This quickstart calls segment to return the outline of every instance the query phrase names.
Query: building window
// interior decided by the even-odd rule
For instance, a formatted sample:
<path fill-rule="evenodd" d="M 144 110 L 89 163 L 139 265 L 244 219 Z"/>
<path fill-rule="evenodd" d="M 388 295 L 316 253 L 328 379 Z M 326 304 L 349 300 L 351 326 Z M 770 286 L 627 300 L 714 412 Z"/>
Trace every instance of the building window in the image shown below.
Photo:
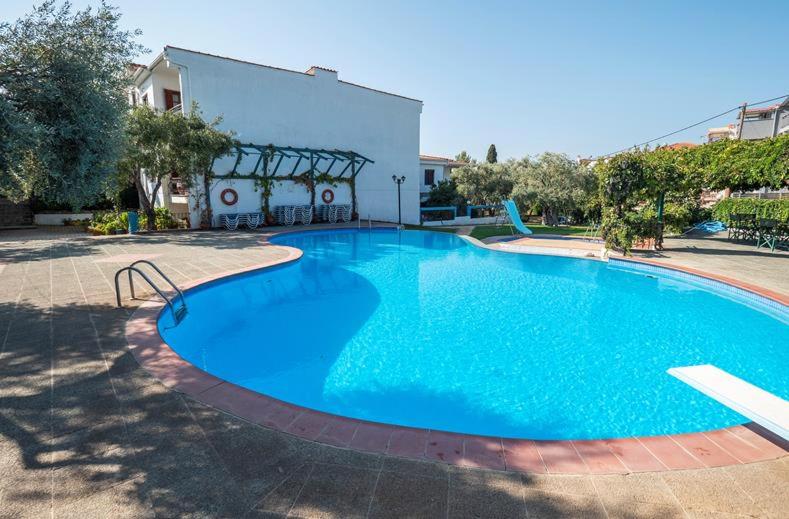
<path fill-rule="evenodd" d="M 425 169 L 424 172 L 424 184 L 427 186 L 431 186 L 435 184 L 435 170 L 433 169 Z"/>
<path fill-rule="evenodd" d="M 148 100 L 148 95 L 146 94 L 144 94 L 141 99 L 142 105 L 147 106 L 149 105 Z"/>
<path fill-rule="evenodd" d="M 165 110 L 170 110 L 177 106 L 181 105 L 181 99 L 180 92 L 172 90 L 164 89 L 165 106 Z"/>

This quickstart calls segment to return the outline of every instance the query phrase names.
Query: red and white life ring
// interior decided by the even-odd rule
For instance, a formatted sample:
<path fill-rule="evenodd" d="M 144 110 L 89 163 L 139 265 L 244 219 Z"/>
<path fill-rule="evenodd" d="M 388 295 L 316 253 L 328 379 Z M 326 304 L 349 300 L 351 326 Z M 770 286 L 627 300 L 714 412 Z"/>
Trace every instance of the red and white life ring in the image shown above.
<path fill-rule="evenodd" d="M 227 188 L 222 191 L 220 195 L 221 201 L 226 205 L 231 206 L 237 203 L 238 199 L 238 194 L 235 190 L 231 188 Z"/>
<path fill-rule="evenodd" d="M 331 204 L 334 200 L 334 194 L 332 190 L 330 189 L 326 189 L 322 192 L 321 197 L 322 199 L 325 204 Z"/>

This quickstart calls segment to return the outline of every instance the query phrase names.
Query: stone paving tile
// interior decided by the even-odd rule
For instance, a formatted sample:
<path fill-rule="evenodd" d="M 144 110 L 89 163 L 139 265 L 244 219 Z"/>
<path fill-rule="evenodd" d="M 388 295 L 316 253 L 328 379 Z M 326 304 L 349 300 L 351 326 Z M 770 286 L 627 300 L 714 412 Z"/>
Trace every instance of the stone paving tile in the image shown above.
<path fill-rule="evenodd" d="M 346 466 L 316 464 L 291 510 L 289 516 L 314 518 L 327 517 L 337 517 L 350 518 L 367 516 L 378 476 L 377 471 Z"/>
<path fill-rule="evenodd" d="M 405 518 L 422 518 L 429 519 L 439 517 L 448 517 L 447 508 L 448 489 L 449 485 L 447 477 L 442 478 L 424 477 L 412 474 L 385 471 L 380 474 L 369 512 L 369 518 L 390 518 L 394 519 Z"/>
<path fill-rule="evenodd" d="M 548 493 L 554 493 L 569 494 L 583 496 L 596 496 L 597 494 L 595 487 L 590 477 L 582 475 L 552 475 L 530 474 L 523 474 L 522 478 L 525 489 L 530 490 Z"/>
<path fill-rule="evenodd" d="M 248 515 L 255 516 L 258 512 L 262 516 L 270 514 L 276 514 L 284 517 L 290 512 L 315 467 L 310 463 L 305 463 L 287 474 L 283 474 L 283 480 L 272 491 L 267 494 L 255 505 L 253 510 L 255 513 Z"/>
<path fill-rule="evenodd" d="M 59 519 L 83 519 L 87 517 L 101 517 L 117 519 L 144 519 L 156 517 L 152 506 L 147 499 L 139 499 L 138 490 L 140 483 L 136 481 L 130 481 L 98 493 L 89 498 L 73 501 L 55 501 L 51 514 Z"/>
<path fill-rule="evenodd" d="M 663 519 L 682 518 L 686 517 L 684 510 L 678 504 L 669 505 L 650 503 L 635 502 L 625 499 L 619 501 L 603 500 L 606 514 L 609 519 L 658 518 Z"/>
<path fill-rule="evenodd" d="M 747 465 L 740 467 L 725 469 L 733 477 L 739 487 L 751 497 L 759 508 L 772 517 L 789 516 L 789 473 L 781 461 L 773 461 L 760 464 Z"/>
<path fill-rule="evenodd" d="M 717 471 L 707 469 L 706 470 L 667 472 L 660 475 L 684 509 L 690 509 L 758 516 L 763 515 L 762 510 L 755 504 L 753 499 L 731 478 Z"/>
<path fill-rule="evenodd" d="M 529 517 L 544 518 L 551 518 L 568 517 L 590 519 L 607 518 L 606 512 L 597 496 L 589 496 L 566 494 L 548 493 L 527 489 L 524 493 L 525 505 Z"/>
<path fill-rule="evenodd" d="M 446 464 L 389 457 L 384 457 L 381 469 L 386 472 L 393 472 L 427 478 L 446 480 L 448 477 L 450 467 Z"/>
<path fill-rule="evenodd" d="M 666 505 L 675 505 L 677 502 L 668 486 L 657 473 L 634 473 L 626 475 L 612 475 L 592 476 L 591 481 L 604 503 L 608 498 L 612 501 L 621 501 L 625 499 L 642 503 L 650 503 Z"/>
<path fill-rule="evenodd" d="M 494 509 L 498 517 L 527 517 L 527 512 L 522 481 L 519 474 L 497 472 L 491 471 L 472 471 L 451 466 L 449 481 L 448 517 L 485 517 Z"/>

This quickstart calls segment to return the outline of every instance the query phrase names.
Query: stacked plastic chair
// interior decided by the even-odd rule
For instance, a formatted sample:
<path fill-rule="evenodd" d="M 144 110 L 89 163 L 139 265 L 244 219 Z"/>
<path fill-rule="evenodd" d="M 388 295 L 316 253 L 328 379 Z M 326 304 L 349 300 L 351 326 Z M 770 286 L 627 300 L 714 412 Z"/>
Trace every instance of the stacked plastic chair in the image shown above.
<path fill-rule="evenodd" d="M 240 215 L 236 214 L 221 214 L 220 217 L 220 224 L 224 226 L 228 230 L 236 230 L 238 226 L 240 218 Z"/>
<path fill-rule="evenodd" d="M 338 217 L 342 219 L 343 222 L 347 223 L 351 221 L 351 206 L 343 204 L 339 206 Z"/>
<path fill-rule="evenodd" d="M 246 226 L 250 229 L 256 229 L 261 223 L 262 217 L 262 213 L 250 213 L 246 215 Z"/>
<path fill-rule="evenodd" d="M 302 206 L 296 206 L 297 218 L 301 223 L 305 225 L 309 225 L 312 221 L 313 213 L 313 205 L 304 205 Z"/>

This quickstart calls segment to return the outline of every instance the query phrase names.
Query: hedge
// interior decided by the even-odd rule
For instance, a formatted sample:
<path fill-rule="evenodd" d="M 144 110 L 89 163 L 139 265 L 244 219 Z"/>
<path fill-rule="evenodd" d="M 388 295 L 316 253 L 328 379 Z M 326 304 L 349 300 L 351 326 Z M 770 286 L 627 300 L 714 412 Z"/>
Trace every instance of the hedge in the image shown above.
<path fill-rule="evenodd" d="M 789 221 L 789 199 L 768 199 L 746 198 L 726 198 L 716 203 L 713 209 L 713 217 L 728 224 L 730 223 L 729 218 L 731 214 L 755 214 L 760 218 L 775 219 L 781 221 Z"/>

